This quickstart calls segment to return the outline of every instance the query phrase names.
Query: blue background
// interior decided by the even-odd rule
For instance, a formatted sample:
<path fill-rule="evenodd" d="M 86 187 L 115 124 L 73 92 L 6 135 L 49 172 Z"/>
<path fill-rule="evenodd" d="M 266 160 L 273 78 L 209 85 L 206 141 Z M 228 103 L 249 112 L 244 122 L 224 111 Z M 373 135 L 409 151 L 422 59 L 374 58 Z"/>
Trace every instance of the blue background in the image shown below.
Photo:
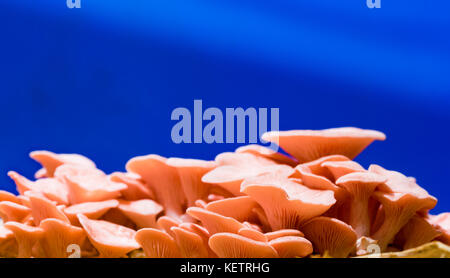
<path fill-rule="evenodd" d="M 9 170 L 15 170 L 31 178 L 39 165 L 27 157 L 29 152 L 37 149 L 84 154 L 94 160 L 100 168 L 107 172 L 124 169 L 125 162 L 133 156 L 151 153 L 163 155 L 212 159 L 217 153 L 233 149 L 238 145 L 220 144 L 173 144 L 169 134 L 174 123 L 170 118 L 173 109 L 180 106 L 193 109 L 193 99 L 202 99 L 204 107 L 280 107 L 280 129 L 318 129 L 341 126 L 353 126 L 381 130 L 387 134 L 386 142 L 376 142 L 356 159 L 365 166 L 375 163 L 417 178 L 417 182 L 440 200 L 434 212 L 450 211 L 449 159 L 450 155 L 450 2 L 443 0 L 390 1 L 382 0 L 382 9 L 368 9 L 364 0 L 345 1 L 327 0 L 308 1 L 294 0 L 277 1 L 259 0 L 157 0 L 82 0 L 82 9 L 68 9 L 64 0 L 1 0 L 0 5 L 0 83 L 1 101 L 0 188 L 14 191 L 14 185 L 5 174 Z"/>

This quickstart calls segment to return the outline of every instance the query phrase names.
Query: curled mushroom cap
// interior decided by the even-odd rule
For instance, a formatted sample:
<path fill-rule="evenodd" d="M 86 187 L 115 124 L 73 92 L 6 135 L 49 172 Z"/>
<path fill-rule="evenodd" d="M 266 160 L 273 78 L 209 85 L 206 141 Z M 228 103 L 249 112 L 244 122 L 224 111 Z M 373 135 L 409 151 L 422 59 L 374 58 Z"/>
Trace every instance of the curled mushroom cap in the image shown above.
<path fill-rule="evenodd" d="M 147 185 L 154 193 L 156 197 L 156 201 L 164 207 L 166 215 L 177 218 L 183 214 L 186 206 L 186 200 L 178 172 L 174 167 L 167 165 L 166 158 L 156 155 L 147 155 L 133 158 L 127 162 L 126 167 L 127 171 L 140 175 Z"/>
<path fill-rule="evenodd" d="M 275 249 L 266 242 L 256 241 L 243 236 L 231 233 L 218 233 L 211 236 L 209 240 L 209 245 L 212 250 L 217 254 L 219 258 L 275 258 L 279 257 Z"/>
<path fill-rule="evenodd" d="M 419 211 L 432 209 L 436 205 L 437 201 L 434 197 L 428 195 L 422 196 L 406 193 L 386 193 L 378 191 L 373 194 L 374 198 L 380 202 L 383 206 L 384 220 L 380 227 L 371 237 L 378 241 L 381 251 L 385 250 L 389 243 L 393 241 L 395 236 L 408 221 Z"/>
<path fill-rule="evenodd" d="M 349 161 L 327 161 L 322 163 L 321 166 L 327 168 L 332 174 L 334 178 L 334 180 L 336 180 L 345 175 L 355 172 L 364 172 L 365 170 L 361 165 L 354 161 L 353 161 L 347 160 Z"/>
<path fill-rule="evenodd" d="M 294 236 L 282 236 L 284 237 L 279 237 L 270 241 L 269 245 L 273 247 L 281 258 L 286 258 L 305 257 L 309 255 L 313 252 L 313 247 L 310 241 L 302 237 Z"/>
<path fill-rule="evenodd" d="M 40 179 L 35 182 L 31 181 L 17 173 L 13 171 L 9 171 L 8 176 L 13 179 L 20 194 L 24 194 L 26 191 L 30 191 L 39 192 L 45 195 L 49 200 L 55 201 L 59 204 L 68 204 L 68 190 L 65 184 L 56 179 L 50 178 Z"/>
<path fill-rule="evenodd" d="M 126 227 L 101 220 L 91 220 L 82 214 L 78 214 L 78 218 L 90 241 L 98 251 L 101 257 L 124 257 L 129 252 L 139 248 L 139 244 L 134 239 L 136 232 L 133 230 Z"/>
<path fill-rule="evenodd" d="M 38 227 L 34 227 L 23 224 L 16 222 L 8 222 L 4 224 L 5 228 L 6 228 L 13 232 L 17 242 L 18 246 L 18 251 L 17 258 L 28 258 L 33 257 L 33 248 L 38 241 L 43 237 L 44 231 Z"/>
<path fill-rule="evenodd" d="M 222 153 L 215 158 L 219 166 L 206 174 L 202 177 L 202 181 L 207 183 L 219 185 L 236 196 L 244 195 L 240 191 L 240 185 L 245 178 L 252 177 L 264 173 L 275 172 L 287 176 L 293 175 L 294 171 L 289 165 L 279 165 L 268 159 L 256 156 L 249 153 Z"/>
<path fill-rule="evenodd" d="M 206 200 L 210 190 L 211 185 L 201 181 L 202 176 L 216 167 L 216 163 L 213 161 L 208 161 L 193 159 L 170 158 L 165 162 L 170 166 L 176 168 L 180 177 L 180 180 L 183 191 L 187 198 L 188 206 L 194 206 L 196 200 L 201 199 Z"/>
<path fill-rule="evenodd" d="M 355 232 L 351 226 L 337 219 L 322 216 L 310 220 L 306 224 L 302 226 L 302 230 L 307 238 L 312 242 L 315 252 L 322 254 L 326 252 L 332 257 L 339 258 L 345 258 L 351 253 L 356 246 L 357 236 Z"/>
<path fill-rule="evenodd" d="M 338 154 L 343 155 L 351 159 L 355 158 L 363 150 L 375 140 L 385 140 L 385 135 L 381 132 L 350 127 L 336 128 L 321 130 L 303 130 L 281 131 L 273 131 L 263 134 L 262 138 L 263 140 L 279 144 L 281 148 L 294 157 L 301 163 L 311 161 L 327 155 Z"/>
<path fill-rule="evenodd" d="M 128 187 L 124 184 L 111 181 L 103 172 L 97 169 L 70 165 L 61 165 L 56 171 L 54 175 L 64 180 L 67 185 L 69 192 L 69 200 L 71 204 L 75 204 L 85 202 L 97 202 L 116 198 L 121 196 L 121 191 Z"/>
<path fill-rule="evenodd" d="M 57 219 L 53 219 L 49 218 L 44 220 L 40 223 L 40 227 L 44 232 L 40 244 L 44 252 L 46 258 L 66 258 L 70 255 L 67 251 L 67 247 L 73 244 L 77 244 L 80 248 L 83 246 L 86 239 L 86 234 L 83 229 L 71 225 L 67 223 Z"/>
<path fill-rule="evenodd" d="M 354 172 L 340 177 L 336 182 L 337 185 L 346 189 L 349 194 L 349 212 L 348 222 L 353 228 L 358 236 L 358 237 L 365 236 L 370 236 L 371 220 L 369 208 L 369 200 L 375 189 L 386 181 L 386 178 L 377 174 L 366 172 Z"/>
<path fill-rule="evenodd" d="M 212 235 L 216 233 L 226 232 L 233 233 L 237 234 L 239 230 L 245 227 L 243 224 L 233 218 L 224 216 L 204 209 L 195 207 L 190 207 L 192 208 L 188 208 L 187 213 L 193 217 L 201 221 L 203 225 L 208 231 Z"/>
<path fill-rule="evenodd" d="M 117 207 L 120 203 L 116 200 L 105 200 L 107 201 L 93 202 L 87 202 L 74 205 L 68 207 L 63 210 L 66 215 L 69 219 L 72 225 L 80 226 L 81 225 L 78 220 L 77 214 L 82 214 L 86 216 L 90 219 L 97 219 L 101 217 L 109 210 Z"/>
<path fill-rule="evenodd" d="M 275 151 L 269 148 L 259 145 L 253 144 L 252 144 L 240 147 L 235 150 L 236 153 L 248 153 L 270 159 L 277 163 L 281 164 L 285 164 L 295 167 L 298 163 L 294 159 L 281 153 Z"/>
<path fill-rule="evenodd" d="M 399 232 L 396 236 L 395 241 L 395 245 L 400 247 L 403 249 L 408 249 L 420 246 L 433 240 L 442 234 L 438 231 L 439 228 L 432 224 L 431 224 L 429 220 L 418 215 L 414 215 L 408 222 Z"/>
<path fill-rule="evenodd" d="M 135 239 L 143 249 L 147 257 L 152 258 L 178 258 L 182 257 L 177 245 L 174 239 L 170 235 L 165 232 L 156 229 L 150 228 L 145 228 L 136 232 Z"/>
<path fill-rule="evenodd" d="M 21 223 L 29 217 L 31 212 L 31 209 L 27 207 L 13 202 L 7 201 L 4 201 L 0 202 L 0 217 L 4 222 L 13 221 L 17 222 L 21 222 Z"/>
<path fill-rule="evenodd" d="M 264 174 L 251 178 L 247 179 L 241 184 L 242 191 L 253 198 L 262 207 L 273 230 L 289 228 L 297 228 L 306 221 L 312 218 L 322 214 L 330 208 L 335 202 L 332 191 L 326 190 L 314 190 L 306 187 L 291 179 L 282 176 L 271 174 Z"/>
<path fill-rule="evenodd" d="M 258 206 L 257 202 L 252 199 L 251 197 L 247 196 L 238 196 L 240 197 L 228 198 L 224 199 L 215 201 L 209 203 L 205 206 L 206 210 L 220 214 L 224 216 L 231 217 L 241 222 L 249 220 L 249 219 L 252 214 L 253 209 Z"/>
<path fill-rule="evenodd" d="M 139 180 L 141 178 L 133 177 L 132 173 L 127 173 L 115 172 L 109 175 L 110 180 L 114 182 L 126 184 L 127 188 L 121 191 L 122 197 L 126 200 L 155 199 L 154 193 Z"/>
<path fill-rule="evenodd" d="M 171 229 L 174 235 L 174 238 L 183 257 L 188 258 L 208 258 L 208 250 L 201 236 L 195 233 L 179 227 L 172 227 Z"/>
<path fill-rule="evenodd" d="M 171 228 L 175 226 L 175 227 L 182 223 L 177 219 L 166 216 L 161 216 L 163 217 L 159 217 L 157 221 L 157 226 L 165 231 L 171 236 L 173 237 L 174 235 L 171 229 Z"/>
<path fill-rule="evenodd" d="M 45 170 L 40 170 L 36 175 L 36 179 L 44 176 L 49 177 L 53 177 L 54 172 L 57 167 L 63 164 L 69 164 L 80 165 L 95 168 L 96 166 L 94 162 L 87 158 L 81 155 L 77 154 L 58 154 L 48 151 L 34 151 L 30 153 L 30 157 L 41 164 Z"/>
<path fill-rule="evenodd" d="M 42 220 L 49 218 L 55 218 L 67 223 L 71 223 L 67 217 L 63 212 L 61 208 L 56 205 L 56 203 L 49 200 L 43 196 L 37 193 L 29 191 L 25 195 L 29 198 L 31 206 L 31 212 L 35 225 L 39 225 Z"/>
<path fill-rule="evenodd" d="M 118 207 L 121 212 L 126 216 L 132 220 L 136 224 L 138 228 L 156 228 L 156 219 L 159 214 L 163 211 L 163 207 L 154 201 L 147 199 L 141 199 L 143 200 L 131 201 L 121 201 Z"/>

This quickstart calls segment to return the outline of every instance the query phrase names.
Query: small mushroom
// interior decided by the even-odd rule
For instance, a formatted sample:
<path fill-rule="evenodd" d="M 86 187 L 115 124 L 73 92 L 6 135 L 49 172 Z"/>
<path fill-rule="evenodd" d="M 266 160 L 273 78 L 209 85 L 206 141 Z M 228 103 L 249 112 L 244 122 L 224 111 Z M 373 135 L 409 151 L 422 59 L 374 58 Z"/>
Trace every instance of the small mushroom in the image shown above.
<path fill-rule="evenodd" d="M 42 239 L 40 240 L 40 244 L 44 252 L 46 258 L 66 258 L 70 255 L 67 251 L 67 247 L 73 244 L 75 244 L 81 247 L 83 246 L 86 239 L 86 234 L 83 229 L 71 225 L 63 221 L 56 219 L 49 218 L 44 220 L 40 222 L 40 228 L 44 231 Z"/>
<path fill-rule="evenodd" d="M 337 219 L 320 216 L 312 219 L 303 225 L 302 228 L 306 238 L 312 242 L 315 252 L 322 254 L 328 253 L 329 256 L 337 258 L 345 258 L 356 248 L 357 235 L 351 226 Z"/>
<path fill-rule="evenodd" d="M 279 257 L 275 249 L 266 242 L 256 241 L 246 237 L 239 235 L 231 233 L 218 233 L 211 236 L 209 240 L 209 245 L 212 250 L 216 253 L 219 258 L 277 258 Z"/>
<path fill-rule="evenodd" d="M 41 164 L 44 170 L 39 170 L 36 175 L 36 178 L 47 177 L 53 177 L 55 169 L 61 165 L 66 164 L 80 165 L 88 167 L 96 168 L 95 163 L 89 159 L 81 155 L 77 154 L 58 154 L 48 151 L 34 151 L 30 153 L 30 157 Z"/>
<path fill-rule="evenodd" d="M 246 179 L 241 185 L 242 191 L 253 198 L 262 207 L 273 230 L 297 228 L 306 221 L 322 214 L 330 208 L 335 202 L 333 191 L 327 190 L 314 190 L 302 185 L 294 180 L 275 174 L 265 174 L 255 177 Z"/>
<path fill-rule="evenodd" d="M 163 217 L 159 217 L 157 221 L 157 226 L 165 231 L 171 236 L 173 237 L 174 235 L 171 229 L 172 227 L 176 227 L 180 224 L 183 223 L 177 219 L 172 218 L 167 216 L 161 216 Z"/>
<path fill-rule="evenodd" d="M 385 140 L 385 135 L 380 132 L 372 130 L 366 130 L 350 127 L 336 128 L 321 130 L 303 130 L 281 131 L 273 131 L 263 134 L 262 139 L 271 142 L 276 143 L 284 150 L 295 158 L 301 163 L 312 161 L 321 157 L 329 155 L 338 154 L 343 155 L 351 159 L 355 158 L 363 150 L 375 140 Z"/>
<path fill-rule="evenodd" d="M 187 206 L 195 206 L 195 201 L 200 199 L 205 200 L 209 194 L 211 185 L 201 181 L 202 176 L 213 169 L 218 165 L 213 161 L 208 161 L 193 159 L 170 158 L 166 160 L 166 164 L 173 167 L 177 170 L 180 177 L 180 182 L 187 199 Z"/>
<path fill-rule="evenodd" d="M 336 182 L 337 185 L 346 189 L 349 194 L 349 211 L 348 222 L 354 229 L 358 237 L 370 235 L 371 221 L 369 206 L 369 200 L 375 189 L 386 181 L 386 178 L 377 174 L 366 172 L 354 172 L 340 177 Z"/>
<path fill-rule="evenodd" d="M 313 247 L 310 241 L 302 237 L 294 236 L 284 236 L 271 240 L 268 244 L 273 247 L 281 258 L 288 258 L 305 257 L 309 255 L 313 252 Z"/>
<path fill-rule="evenodd" d="M 148 155 L 133 158 L 127 162 L 126 167 L 127 171 L 140 175 L 145 182 L 155 194 L 156 200 L 159 203 L 164 207 L 166 216 L 178 218 L 184 213 L 187 201 L 183 190 L 178 172 L 174 167 L 167 165 L 166 158 L 156 155 Z"/>
<path fill-rule="evenodd" d="M 281 153 L 275 151 L 271 149 L 260 145 L 254 144 L 244 146 L 240 147 L 235 150 L 236 153 L 249 153 L 254 155 L 263 157 L 269 159 L 270 159 L 279 164 L 286 164 L 291 166 L 294 167 L 298 164 L 296 160 L 288 156 Z"/>
<path fill-rule="evenodd" d="M 135 231 L 126 227 L 105 221 L 101 220 L 91 220 L 82 214 L 78 214 L 78 218 L 90 241 L 95 247 L 98 250 L 100 257 L 104 258 L 125 257 L 128 252 L 140 248 L 139 244 L 135 240 Z"/>
<path fill-rule="evenodd" d="M 1 190 L 0 191 L 0 202 L 5 201 L 7 201 L 12 202 L 17 204 L 21 204 L 21 202 L 19 198 L 15 195 L 7 191 Z"/>
<path fill-rule="evenodd" d="M 224 216 L 231 217 L 239 221 L 239 222 L 248 221 L 253 214 L 253 209 L 258 206 L 257 202 L 252 199 L 251 197 L 247 196 L 241 196 L 232 198 L 227 198 L 220 200 L 214 201 L 206 204 L 206 210 L 220 214 Z"/>
<path fill-rule="evenodd" d="M 134 177 L 139 175 L 132 175 L 132 173 L 127 173 L 115 172 L 109 175 L 110 180 L 114 182 L 126 184 L 127 188 L 121 191 L 122 197 L 126 200 L 130 200 L 130 201 L 142 199 L 153 199 L 155 198 L 154 194 L 151 189 L 145 186 L 143 182 L 141 182 L 140 178 Z"/>
<path fill-rule="evenodd" d="M 82 214 L 86 216 L 90 219 L 98 219 L 100 218 L 111 209 L 118 207 L 119 203 L 117 200 L 105 200 L 107 201 L 93 202 L 87 202 L 73 205 L 69 207 L 62 209 L 70 221 L 72 225 L 80 226 L 81 225 L 78 220 L 77 214 Z"/>
<path fill-rule="evenodd" d="M 419 211 L 432 209 L 436 205 L 437 201 L 435 198 L 426 194 L 394 193 L 385 193 L 380 191 L 376 191 L 373 196 L 383 205 L 384 221 L 380 227 L 371 237 L 373 239 L 378 241 L 381 251 L 383 251 L 387 248 L 388 244 L 393 241 L 395 236 L 410 219 Z"/>
<path fill-rule="evenodd" d="M 239 230 L 245 227 L 243 224 L 233 218 L 224 216 L 201 208 L 195 207 L 190 207 L 187 211 L 188 214 L 202 222 L 203 225 L 208 231 L 211 235 L 218 233 L 228 232 L 237 234 Z"/>
<path fill-rule="evenodd" d="M 263 233 L 255 229 L 244 227 L 246 228 L 241 228 L 238 232 L 239 235 L 252 239 L 258 241 L 264 242 L 268 242 L 268 240 L 267 236 Z"/>
<path fill-rule="evenodd" d="M 430 223 L 429 220 L 418 215 L 414 215 L 408 222 L 399 232 L 396 236 L 394 241 L 396 246 L 400 247 L 404 250 L 417 247 L 429 242 L 440 236 L 442 234 L 438 231 L 438 227 Z"/>
<path fill-rule="evenodd" d="M 5 222 L 13 221 L 22 223 L 27 219 L 29 218 L 31 213 L 31 209 L 27 207 L 13 202 L 7 201 L 3 201 L 1 202 L 0 203 L 0 218 Z"/>
<path fill-rule="evenodd" d="M 5 227 L 14 233 L 15 238 L 18 245 L 18 251 L 17 258 L 29 258 L 33 257 L 33 248 L 39 241 L 43 237 L 44 231 L 38 227 L 34 227 L 23 224 L 16 222 L 8 222 L 4 224 Z"/>
<path fill-rule="evenodd" d="M 136 232 L 135 239 L 143 249 L 145 253 L 147 258 L 181 258 L 182 256 L 174 239 L 170 235 L 165 232 L 156 229 L 150 228 L 144 228 Z"/>
<path fill-rule="evenodd" d="M 128 201 L 122 200 L 119 205 L 118 208 L 122 213 L 130 219 L 136 224 L 138 228 L 156 228 L 156 219 L 159 214 L 163 211 L 163 207 L 154 201 L 149 199 L 141 199 L 143 200 L 132 201 Z"/>

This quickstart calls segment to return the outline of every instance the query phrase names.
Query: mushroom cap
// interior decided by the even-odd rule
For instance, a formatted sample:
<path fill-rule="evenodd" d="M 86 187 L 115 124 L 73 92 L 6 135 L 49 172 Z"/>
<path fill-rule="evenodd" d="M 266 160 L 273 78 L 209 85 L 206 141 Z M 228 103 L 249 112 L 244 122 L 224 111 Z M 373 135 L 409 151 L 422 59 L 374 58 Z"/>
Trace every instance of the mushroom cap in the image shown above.
<path fill-rule="evenodd" d="M 48 178 L 40 179 L 35 182 L 31 181 L 17 173 L 18 172 L 10 171 L 9 170 L 8 175 L 11 179 L 13 179 L 19 192 L 22 196 L 26 191 L 32 191 L 39 192 L 43 194 L 48 198 L 53 201 L 55 201 L 59 204 L 68 204 L 68 191 L 66 185 L 57 180 L 58 179 Z"/>
<path fill-rule="evenodd" d="M 270 241 L 280 237 L 291 236 L 300 237 L 304 237 L 304 235 L 301 231 L 294 229 L 280 229 L 282 230 L 272 231 L 274 232 L 269 232 L 265 234 L 268 240 Z"/>
<path fill-rule="evenodd" d="M 50 258 L 66 258 L 70 255 L 67 251 L 67 247 L 72 244 L 75 244 L 81 247 L 83 246 L 86 239 L 86 234 L 83 229 L 71 225 L 63 221 L 56 219 L 49 218 L 42 221 L 41 220 L 40 227 L 44 230 L 43 237 L 40 242 L 41 247 L 44 251 L 45 257 Z"/>
<path fill-rule="evenodd" d="M 309 255 L 313 252 L 313 247 L 310 241 L 302 237 L 294 236 L 283 236 L 274 239 L 269 242 L 269 245 L 273 247 L 281 258 L 286 258 L 305 257 Z"/>
<path fill-rule="evenodd" d="M 156 229 L 150 228 L 144 228 L 136 232 L 135 239 L 143 249 L 147 257 L 152 258 L 178 258 L 182 257 L 177 245 L 174 239 L 170 235 L 165 232 Z"/>
<path fill-rule="evenodd" d="M 17 245 L 17 243 L 14 234 L 11 230 L 7 229 L 0 220 L 0 257 L 6 258 L 10 258 L 17 257 L 18 250 Z"/>
<path fill-rule="evenodd" d="M 322 163 L 321 166 L 327 168 L 332 174 L 334 178 L 334 180 L 336 180 L 345 175 L 355 172 L 364 172 L 365 170 L 360 164 L 354 161 L 353 161 L 347 160 L 349 161 L 327 161 Z"/>
<path fill-rule="evenodd" d="M 390 193 L 406 193 L 415 195 L 419 198 L 426 198 L 429 196 L 428 192 L 417 184 L 414 178 L 407 177 L 400 172 L 387 170 L 382 167 L 378 165 L 373 164 L 368 168 L 369 172 L 375 173 L 383 176 L 387 178 L 387 180 L 384 185 L 379 186 L 379 191 Z"/>
<path fill-rule="evenodd" d="M 140 177 L 133 177 L 132 173 L 115 172 L 109 175 L 110 180 L 114 182 L 126 184 L 127 188 L 121 191 L 121 196 L 122 194 L 123 199 L 128 200 L 151 199 L 155 198 L 154 194 L 151 189 L 144 185 L 144 184 L 140 179 Z"/>
<path fill-rule="evenodd" d="M 163 207 L 154 201 L 149 199 L 141 199 L 143 200 L 132 201 L 128 201 L 122 200 L 118 207 L 121 212 L 130 219 L 136 224 L 138 228 L 156 228 L 157 224 L 156 223 L 156 219 L 159 214 L 163 211 Z"/>
<path fill-rule="evenodd" d="M 356 246 L 357 236 L 355 232 L 351 226 L 337 219 L 321 216 L 310 220 L 302 226 L 302 230 L 307 238 L 312 242 L 315 252 L 322 254 L 326 252 L 332 257 L 341 258 L 349 257 L 348 256 Z"/>
<path fill-rule="evenodd" d="M 169 235 L 173 237 L 174 235 L 171 229 L 171 228 L 175 226 L 175 227 L 182 223 L 179 219 L 175 219 L 167 216 L 161 216 L 163 217 L 159 217 L 157 221 L 157 226 L 162 229 L 166 231 Z"/>
<path fill-rule="evenodd" d="M 0 202 L 5 201 L 13 202 L 14 203 L 21 204 L 21 202 L 19 198 L 15 195 L 7 191 L 1 190 L 0 191 Z"/>
<path fill-rule="evenodd" d="M 48 151 L 43 150 L 41 151 L 34 151 L 30 153 L 30 157 L 41 164 L 44 168 L 44 172 L 42 169 L 38 171 L 36 176 L 39 177 L 45 176 L 48 177 L 53 177 L 54 172 L 57 167 L 64 164 L 69 164 L 80 165 L 88 167 L 96 168 L 95 163 L 86 157 L 78 154 L 58 154 Z"/>
<path fill-rule="evenodd" d="M 385 140 L 386 136 L 382 133 L 374 130 L 367 130 L 350 127 L 344 127 L 342 128 L 336 128 L 320 130 L 302 130 L 280 131 L 273 131 L 263 134 L 262 139 L 270 142 L 277 143 L 281 148 L 294 157 L 301 163 L 311 161 L 327 155 L 338 154 L 343 155 L 351 159 L 355 158 L 363 150 L 375 140 Z"/>
<path fill-rule="evenodd" d="M 121 191 L 127 188 L 126 184 L 111 181 L 103 172 L 97 169 L 84 167 L 75 165 L 70 165 L 63 165 L 57 168 L 55 172 L 55 176 L 63 180 L 67 185 L 69 192 L 69 200 L 71 204 L 75 204 L 85 202 L 98 202 L 113 199 L 121 196 Z"/>
<path fill-rule="evenodd" d="M 259 231 L 252 228 L 250 228 L 244 227 L 246 228 L 241 228 L 238 232 L 239 235 L 252 239 L 258 241 L 264 242 L 268 242 L 268 239 L 266 235 Z"/>
<path fill-rule="evenodd" d="M 242 191 L 253 198 L 262 207 L 273 230 L 288 228 L 298 228 L 304 222 L 312 218 L 322 214 L 330 208 L 335 202 L 333 191 L 325 190 L 314 190 L 302 185 L 291 179 L 277 175 L 271 174 L 264 174 L 251 178 L 247 179 L 241 184 Z"/>
<path fill-rule="evenodd" d="M 119 203 L 117 200 L 105 200 L 107 201 L 93 202 L 87 202 L 73 205 L 68 207 L 63 210 L 65 214 L 69 219 L 72 225 L 80 226 L 81 225 L 78 220 L 77 214 L 82 214 L 86 216 L 90 219 L 98 219 L 104 215 L 110 209 L 118 207 Z"/>
<path fill-rule="evenodd" d="M 368 172 L 354 172 L 345 175 L 339 178 L 336 182 L 337 186 L 343 187 L 353 196 L 359 196 L 363 195 L 369 198 L 371 194 L 377 187 L 382 186 L 386 182 L 386 178 L 380 175 Z"/>
<path fill-rule="evenodd" d="M 135 157 L 128 161 L 126 165 L 127 171 L 140 175 L 145 182 L 155 194 L 156 200 L 159 203 L 164 207 L 166 215 L 173 217 L 179 217 L 184 213 L 184 209 L 187 201 L 183 190 L 177 169 L 166 164 L 167 158 L 156 155 L 147 155 L 145 156 L 141 156 Z"/>
<path fill-rule="evenodd" d="M 202 237 L 195 233 L 179 227 L 172 227 L 171 229 L 174 235 L 174 238 L 183 257 L 188 258 L 208 258 L 208 251 L 207 246 L 203 240 Z"/>
<path fill-rule="evenodd" d="M 0 203 L 0 218 L 5 222 L 13 221 L 17 222 L 21 222 L 21 223 L 28 218 L 29 218 L 31 211 L 31 209 L 27 207 L 13 202 L 7 201 L 3 201 L 1 202 Z"/>
<path fill-rule="evenodd" d="M 33 218 L 35 225 L 39 225 L 42 220 L 49 218 L 55 218 L 67 223 L 71 223 L 70 222 L 66 215 L 63 213 L 62 208 L 57 206 L 56 202 L 51 201 L 46 198 L 38 193 L 30 191 L 25 193 L 25 196 L 29 197 L 30 201 L 31 209 L 31 214 Z"/>
<path fill-rule="evenodd" d="M 188 206 L 193 206 L 198 199 L 206 199 L 209 193 L 211 185 L 201 181 L 202 176 L 213 169 L 217 166 L 216 162 L 212 161 L 208 161 L 193 159 L 170 158 L 166 160 L 166 164 L 172 167 L 176 168 L 180 177 L 180 180 L 183 191 L 186 196 L 188 202 Z"/>
<path fill-rule="evenodd" d="M 135 231 L 126 227 L 102 220 L 91 220 L 82 214 L 78 214 L 78 218 L 90 241 L 100 253 L 100 257 L 124 257 L 129 252 L 140 247 L 134 238 L 136 233 Z"/>
<path fill-rule="evenodd" d="M 208 231 L 211 235 L 218 233 L 228 232 L 237 234 L 239 230 L 245 227 L 243 224 L 233 218 L 224 216 L 201 208 L 195 207 L 191 207 L 186 210 L 188 214 L 202 222 L 203 225 Z"/>
<path fill-rule="evenodd" d="M 253 209 L 258 206 L 257 202 L 252 199 L 251 197 L 247 196 L 241 196 L 232 198 L 227 198 L 220 200 L 214 201 L 206 204 L 206 210 L 219 214 L 224 216 L 231 217 L 241 222 L 249 220 L 250 217 L 253 213 Z"/>
<path fill-rule="evenodd" d="M 257 241 L 251 239 L 243 236 L 231 233 L 218 233 L 211 236 L 209 240 L 209 245 L 212 250 L 216 253 L 219 258 L 277 258 L 278 255 L 275 249 L 265 242 Z"/>
<path fill-rule="evenodd" d="M 242 146 L 236 149 L 235 152 L 238 153 L 249 153 L 258 156 L 273 160 L 275 162 L 281 164 L 286 164 L 294 167 L 299 163 L 292 158 L 288 156 L 281 153 L 275 151 L 271 149 L 260 145 L 254 144 L 249 144 L 251 145 Z"/>

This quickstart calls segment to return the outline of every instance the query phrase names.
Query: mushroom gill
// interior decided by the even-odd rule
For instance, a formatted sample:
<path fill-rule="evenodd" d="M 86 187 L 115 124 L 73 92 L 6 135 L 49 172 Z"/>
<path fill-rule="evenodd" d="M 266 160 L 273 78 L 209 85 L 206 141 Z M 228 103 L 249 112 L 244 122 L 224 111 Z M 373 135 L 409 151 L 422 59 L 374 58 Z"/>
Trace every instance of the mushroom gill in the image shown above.
<path fill-rule="evenodd" d="M 242 191 L 253 198 L 262 207 L 273 230 L 286 229 L 296 229 L 307 220 L 322 214 L 330 208 L 335 202 L 333 191 L 327 190 L 313 190 L 301 184 L 294 180 L 279 175 L 273 174 L 265 174 L 246 179 L 241 185 Z"/>
<path fill-rule="evenodd" d="M 135 239 L 143 249 L 145 253 L 147 258 L 178 258 L 182 257 L 181 253 L 173 237 L 165 232 L 152 228 L 146 228 L 136 231 Z"/>

